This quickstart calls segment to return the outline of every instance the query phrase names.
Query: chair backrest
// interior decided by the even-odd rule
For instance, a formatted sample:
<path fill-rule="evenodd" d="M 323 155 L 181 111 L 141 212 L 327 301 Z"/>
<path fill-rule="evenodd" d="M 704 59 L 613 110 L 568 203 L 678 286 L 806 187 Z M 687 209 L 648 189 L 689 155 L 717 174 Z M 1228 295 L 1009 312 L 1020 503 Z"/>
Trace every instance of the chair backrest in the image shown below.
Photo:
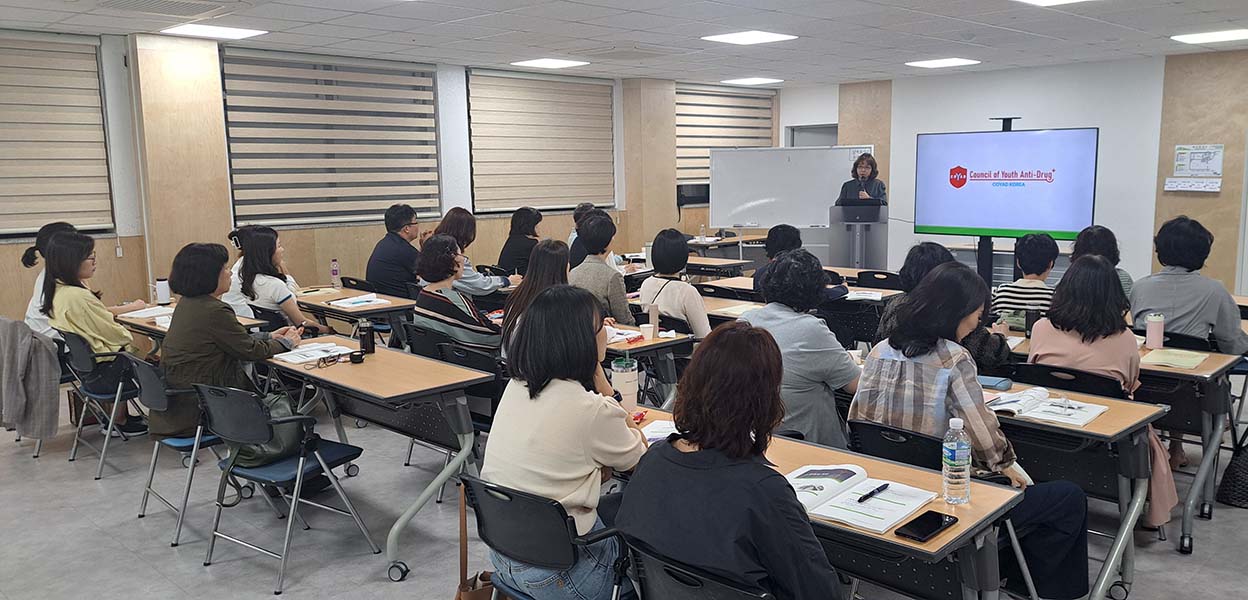
<path fill-rule="evenodd" d="M 372 293 L 376 293 L 376 288 L 370 283 L 367 280 L 348 276 L 341 276 L 340 279 L 344 288 L 362 291 Z"/>
<path fill-rule="evenodd" d="M 1165 332 L 1163 336 L 1163 346 L 1169 348 L 1174 348 L 1188 350 L 1209 352 L 1214 350 L 1213 345 L 1209 339 L 1189 335 L 1170 332 Z M 1146 331 L 1143 329 L 1134 329 L 1133 331 L 1137 336 L 1146 337 Z"/>
<path fill-rule="evenodd" d="M 465 390 L 468 395 L 491 399 L 492 416 L 496 410 L 500 399 L 508 382 L 503 367 L 495 357 L 490 354 L 453 343 L 439 343 L 437 346 L 441 360 L 456 365 L 492 374 L 495 381 L 470 386 Z"/>
<path fill-rule="evenodd" d="M 259 328 L 263 331 L 271 332 L 287 326 L 287 320 L 283 312 L 263 308 L 255 305 L 249 305 L 253 312 L 255 318 L 266 323 Z"/>
<path fill-rule="evenodd" d="M 269 442 L 273 436 L 273 430 L 270 424 L 271 414 L 269 409 L 256 394 L 240 389 L 194 384 L 200 404 L 210 431 L 228 442 L 236 444 L 261 444 Z"/>
<path fill-rule="evenodd" d="M 403 324 L 406 334 L 410 353 L 437 360 L 443 360 L 441 351 L 437 348 L 439 344 L 452 344 L 456 341 L 446 334 L 439 332 L 422 328 L 412 323 L 404 323 Z"/>
<path fill-rule="evenodd" d="M 900 277 L 897 273 L 882 271 L 864 270 L 859 272 L 856 285 L 860 287 L 895 290 L 903 290 Z"/>
<path fill-rule="evenodd" d="M 633 576 L 638 583 L 641 597 L 647 600 L 776 600 L 771 593 L 749 591 L 739 584 L 663 556 L 642 542 L 627 538 L 629 560 Z"/>
<path fill-rule="evenodd" d="M 659 324 L 660 329 L 672 330 L 682 334 L 690 334 L 694 333 L 687 321 L 673 317 L 664 315 L 660 315 Z"/>
<path fill-rule="evenodd" d="M 571 540 L 576 534 L 575 524 L 564 508 L 558 501 L 486 482 L 478 478 L 466 474 L 461 476 L 467 502 L 475 511 L 479 537 L 493 550 L 515 561 L 552 570 L 567 570 L 575 564 L 578 554 Z"/>
<path fill-rule="evenodd" d="M 81 378 L 87 376 L 95 369 L 96 365 L 95 353 L 85 338 L 75 333 L 58 329 L 66 345 L 68 352 L 68 366 Z"/>
<path fill-rule="evenodd" d="M 736 300 L 739 299 L 746 299 L 736 290 L 731 288 L 723 287 L 707 284 L 695 285 L 699 293 L 703 296 Z"/>
<path fill-rule="evenodd" d="M 1020 363 L 1012 365 L 1010 378 L 1020 382 L 1043 387 L 1089 394 L 1112 398 L 1126 399 L 1126 395 L 1120 382 L 1110 377 L 1070 368 L 1041 364 Z"/>
<path fill-rule="evenodd" d="M 492 265 L 477 265 L 475 268 L 478 273 L 489 276 L 501 276 L 505 277 L 509 275 L 507 271 L 499 267 Z"/>
<path fill-rule="evenodd" d="M 868 455 L 903 463 L 922 468 L 941 470 L 941 460 L 942 440 L 936 437 L 868 421 L 858 420 L 849 420 L 850 438 L 851 449 Z"/>
<path fill-rule="evenodd" d="M 418 299 L 423 288 L 424 287 L 417 282 L 407 282 L 406 285 L 408 296 L 408 298 L 414 300 Z"/>
<path fill-rule="evenodd" d="M 155 366 L 136 356 L 128 353 L 123 355 L 124 359 L 129 361 L 132 372 L 139 388 L 139 401 L 150 410 L 159 412 L 168 410 L 169 399 L 167 382 Z"/>

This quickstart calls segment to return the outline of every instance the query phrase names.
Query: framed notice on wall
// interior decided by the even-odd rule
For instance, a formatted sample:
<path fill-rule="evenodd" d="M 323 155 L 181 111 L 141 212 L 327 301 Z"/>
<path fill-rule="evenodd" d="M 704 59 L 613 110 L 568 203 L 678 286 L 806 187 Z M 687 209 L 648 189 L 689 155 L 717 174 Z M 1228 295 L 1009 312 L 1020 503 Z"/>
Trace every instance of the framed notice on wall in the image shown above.
<path fill-rule="evenodd" d="M 1194 144 L 1192 145 L 1176 145 L 1173 177 L 1222 177 L 1224 149 L 1224 144 Z"/>

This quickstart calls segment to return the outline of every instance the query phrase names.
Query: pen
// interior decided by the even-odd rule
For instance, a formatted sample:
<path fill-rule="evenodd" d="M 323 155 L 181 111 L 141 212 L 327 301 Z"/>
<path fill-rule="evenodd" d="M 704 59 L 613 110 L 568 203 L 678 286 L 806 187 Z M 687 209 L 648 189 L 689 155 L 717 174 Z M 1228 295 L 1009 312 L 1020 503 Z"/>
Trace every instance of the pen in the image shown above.
<path fill-rule="evenodd" d="M 868 492 L 859 497 L 857 501 L 858 503 L 862 503 L 884 491 L 889 487 L 889 483 L 884 483 L 875 489 Z"/>

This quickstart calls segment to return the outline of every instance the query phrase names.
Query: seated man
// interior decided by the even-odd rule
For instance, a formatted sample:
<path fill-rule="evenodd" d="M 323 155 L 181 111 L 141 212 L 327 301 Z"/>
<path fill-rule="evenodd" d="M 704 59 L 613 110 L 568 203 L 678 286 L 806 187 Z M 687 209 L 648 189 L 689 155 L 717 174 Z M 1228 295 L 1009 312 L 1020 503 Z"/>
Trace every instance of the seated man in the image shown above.
<path fill-rule="evenodd" d="M 1014 251 L 1016 264 L 1023 274 L 1022 278 L 1010 283 L 999 286 L 992 296 L 991 312 L 1005 318 L 1011 327 L 1021 331 L 1025 326 L 1025 311 L 1034 309 L 1046 314 L 1051 302 L 1053 291 L 1045 282 L 1052 269 L 1060 251 L 1055 241 L 1049 234 L 1040 233 L 1025 235 L 1016 242 Z"/>
<path fill-rule="evenodd" d="M 378 293 L 405 298 L 410 296 L 407 284 L 418 282 L 417 263 L 420 253 L 412 244 L 420 235 L 415 209 L 405 204 L 394 204 L 385 211 L 385 225 L 388 233 L 377 243 L 367 264 L 366 278 L 376 289 Z"/>

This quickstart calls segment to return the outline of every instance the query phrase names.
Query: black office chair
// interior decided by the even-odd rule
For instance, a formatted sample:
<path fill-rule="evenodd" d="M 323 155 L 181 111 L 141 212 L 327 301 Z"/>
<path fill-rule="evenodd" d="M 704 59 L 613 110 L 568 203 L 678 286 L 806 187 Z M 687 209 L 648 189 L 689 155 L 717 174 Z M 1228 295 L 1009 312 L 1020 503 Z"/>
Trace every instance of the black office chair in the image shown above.
<path fill-rule="evenodd" d="M 421 292 L 424 286 L 418 282 L 407 282 L 406 286 L 408 293 L 408 298 L 414 300 L 419 298 Z"/>
<path fill-rule="evenodd" d="M 439 344 L 447 343 L 451 344 L 456 343 L 454 339 L 443 333 L 422 328 L 412 323 L 404 323 L 403 325 L 407 338 L 409 351 L 413 354 L 436 360 L 442 361 L 442 354 L 438 347 Z"/>
<path fill-rule="evenodd" d="M 243 390 L 196 384 L 195 388 L 210 431 L 222 438 L 230 448 L 230 457 L 218 463 L 223 471 L 218 486 L 212 531 L 203 566 L 210 566 L 217 537 L 281 560 L 274 594 L 281 594 L 294 522 L 300 519 L 305 529 L 310 528 L 298 513 L 299 504 L 306 504 L 352 518 L 366 539 L 373 554 L 381 553 L 332 469 L 357 459 L 362 453 L 362 448 L 322 439 L 314 431 L 316 418 L 305 415 L 274 418 L 259 396 Z M 289 505 L 289 514 L 281 553 L 275 553 L 219 532 L 222 509 L 226 507 L 225 490 L 231 477 L 278 489 L 293 485 L 293 493 L 282 495 Z M 273 426 L 285 423 L 300 423 L 303 429 L 303 439 L 297 454 L 255 467 L 236 466 L 240 446 L 269 443 L 274 435 Z M 305 500 L 301 496 L 305 479 L 325 474 L 347 510 Z"/>
<path fill-rule="evenodd" d="M 600 529 L 582 536 L 577 534 L 575 522 L 558 501 L 486 482 L 467 474 L 461 476 L 467 503 L 475 512 L 479 537 L 494 551 L 514 561 L 550 570 L 567 570 L 576 564 L 580 553 L 578 547 L 591 545 L 613 537 L 620 539 L 619 533 L 613 529 Z M 620 540 L 621 556 L 617 561 L 612 596 L 613 600 L 618 599 L 627 561 L 622 540 Z M 507 589 L 495 579 L 494 586 L 515 600 L 529 598 L 516 590 Z"/>
<path fill-rule="evenodd" d="M 637 583 L 641 597 L 647 600 L 775 600 L 775 596 L 770 593 L 749 591 L 740 584 L 663 556 L 641 541 L 625 537 L 628 549 L 628 556 L 632 577 Z"/>
<path fill-rule="evenodd" d="M 340 277 L 343 288 L 350 289 L 371 293 L 376 293 L 376 288 L 370 283 L 367 280 L 348 276 L 342 276 Z"/>
<path fill-rule="evenodd" d="M 1112 378 L 1076 369 L 1052 365 L 1023 363 L 1011 364 L 1009 378 L 1022 383 L 1054 389 L 1064 390 L 1112 398 L 1125 399 L 1127 396 L 1120 382 Z"/>
<path fill-rule="evenodd" d="M 816 309 L 816 315 L 822 318 L 842 346 L 848 349 L 856 348 L 859 341 L 872 343 L 877 333 L 881 317 L 881 308 L 874 303 L 840 300 L 824 302 Z"/>
<path fill-rule="evenodd" d="M 284 314 L 280 311 L 263 308 L 255 305 L 249 304 L 255 318 L 265 322 L 260 327 L 261 331 L 271 332 L 289 325 Z"/>
<path fill-rule="evenodd" d="M 693 335 L 693 330 L 686 320 L 664 315 L 660 315 L 658 326 L 662 330 L 673 330 L 680 334 Z"/>
<path fill-rule="evenodd" d="M 499 267 L 491 265 L 477 265 L 475 268 L 478 273 L 489 276 L 499 276 L 506 277 L 510 275 L 507 271 Z"/>
<path fill-rule="evenodd" d="M 1213 343 L 1206 337 L 1205 338 L 1183 334 L 1169 332 L 1165 332 L 1163 338 L 1163 347 L 1206 352 L 1214 351 Z M 1146 331 L 1142 329 L 1134 329 L 1133 332 L 1138 336 L 1146 337 Z"/>
<path fill-rule="evenodd" d="M 127 442 L 130 438 L 116 426 L 116 415 L 121 404 L 136 399 L 140 394 L 128 368 L 126 374 L 120 378 L 115 390 L 92 389 L 92 383 L 98 375 L 97 370 L 111 365 L 99 362 L 99 358 L 112 357 L 116 360 L 123 360 L 124 352 L 95 353 L 85 339 L 77 334 L 57 329 L 66 344 L 68 355 L 68 365 L 74 377 L 73 388 L 84 401 L 84 409 L 79 418 L 69 458 L 71 462 L 75 460 L 78 447 L 82 444 L 97 452 L 99 458 L 95 480 L 101 480 L 110 440 L 115 433 Z M 81 437 L 86 420 L 87 409 L 94 414 L 98 423 L 105 424 L 103 445 L 98 449 Z M 112 411 L 104 410 L 103 403 L 112 403 Z"/>
<path fill-rule="evenodd" d="M 846 279 L 843 275 L 836 271 L 824 268 L 825 272 L 828 276 L 828 285 L 841 285 L 847 283 Z"/>
<path fill-rule="evenodd" d="M 702 296 L 728 299 L 735 300 L 745 300 L 749 299 L 746 295 L 741 293 L 737 290 L 730 288 L 717 286 L 709 284 L 702 284 L 694 286 Z"/>
<path fill-rule="evenodd" d="M 470 396 L 488 399 L 491 404 L 491 415 L 472 414 L 474 426 L 478 431 L 488 432 L 492 423 L 492 416 L 497 409 L 502 395 L 509 380 L 502 362 L 491 354 L 452 343 L 437 343 L 437 347 L 442 361 L 494 375 L 494 381 L 474 385 L 466 388 L 465 393 Z"/>
<path fill-rule="evenodd" d="M 859 271 L 856 282 L 856 286 L 869 288 L 895 290 L 903 291 L 903 289 L 899 275 L 891 272 L 868 270 Z"/>

